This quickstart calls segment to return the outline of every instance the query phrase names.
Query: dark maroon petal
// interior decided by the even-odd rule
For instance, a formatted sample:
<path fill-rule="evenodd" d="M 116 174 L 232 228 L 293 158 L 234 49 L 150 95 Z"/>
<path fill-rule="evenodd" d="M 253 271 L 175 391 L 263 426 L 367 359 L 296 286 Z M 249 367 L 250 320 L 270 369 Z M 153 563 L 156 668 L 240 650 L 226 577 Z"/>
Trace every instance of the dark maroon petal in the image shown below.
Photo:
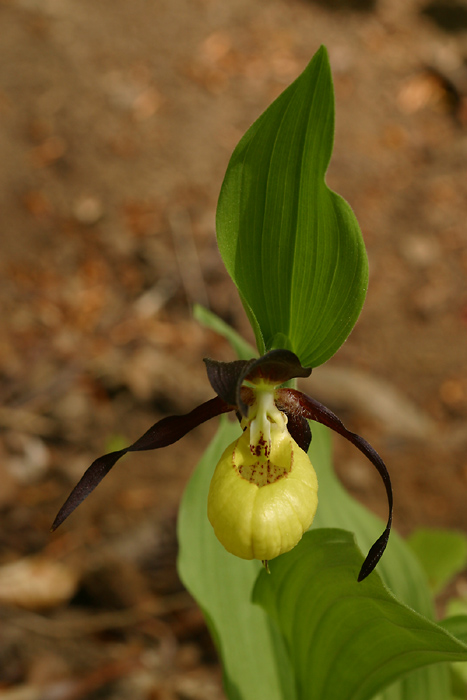
<path fill-rule="evenodd" d="M 298 391 L 290 389 L 280 389 L 277 393 L 278 397 L 277 404 L 282 404 L 286 410 L 294 414 L 300 414 L 306 418 L 320 423 L 330 428 L 344 437 L 357 447 L 371 462 L 377 469 L 385 485 L 389 508 L 389 515 L 385 530 L 371 548 L 361 568 L 358 579 L 360 581 L 367 577 L 373 570 L 381 557 L 386 547 L 388 540 L 392 523 L 393 497 L 390 476 L 382 459 L 370 444 L 360 436 L 347 430 L 338 417 L 326 407 L 310 397 Z"/>
<path fill-rule="evenodd" d="M 173 444 L 199 425 L 216 416 L 234 410 L 235 406 L 227 403 L 221 397 L 217 396 L 200 405 L 187 414 L 180 416 L 172 416 L 163 418 L 154 425 L 141 437 L 126 450 L 130 452 L 158 449 Z"/>
<path fill-rule="evenodd" d="M 293 439 L 303 451 L 308 452 L 312 437 L 310 426 L 307 420 L 303 416 L 290 414 L 285 410 L 284 411 L 288 417 L 287 428 L 290 434 Z M 280 406 L 278 406 L 280 410 L 282 410 Z"/>
<path fill-rule="evenodd" d="M 241 360 L 230 362 L 222 362 L 204 358 L 209 381 L 216 394 L 221 397 L 224 401 L 230 405 L 235 406 L 236 402 L 237 383 L 244 370 L 247 365 L 251 364 L 253 360 L 247 361 Z"/>
<path fill-rule="evenodd" d="M 64 521 L 85 499 L 96 487 L 120 458 L 129 450 L 123 449 L 118 451 L 107 454 L 96 459 L 86 471 L 65 502 L 59 511 L 52 525 L 51 530 L 55 531 Z"/>
<path fill-rule="evenodd" d="M 261 357 L 254 360 L 246 367 L 243 373 L 242 380 L 255 381 L 259 379 L 263 379 L 267 382 L 276 385 L 282 384 L 294 378 L 299 377 L 305 378 L 310 376 L 312 369 L 302 367 L 298 358 L 293 352 L 283 349 L 276 349 L 270 351 Z"/>
<path fill-rule="evenodd" d="M 183 437 L 190 431 L 204 422 L 220 414 L 233 410 L 234 407 L 229 405 L 220 397 L 216 397 L 202 404 L 189 413 L 181 416 L 167 417 L 159 421 L 149 429 L 146 433 L 130 446 L 124 449 L 107 454 L 96 459 L 86 471 L 58 513 L 52 526 L 52 531 L 56 530 L 63 522 L 82 502 L 96 487 L 120 458 L 128 452 L 140 451 L 156 449 L 167 446 L 174 443 Z"/>
<path fill-rule="evenodd" d="M 246 416 L 248 411 L 248 407 L 242 400 L 240 395 L 242 383 L 246 381 L 255 382 L 262 379 L 272 385 L 277 386 L 297 377 L 304 378 L 310 376 L 312 369 L 302 367 L 298 358 L 294 353 L 288 350 L 280 349 L 276 349 L 270 351 L 261 357 L 249 362 L 245 367 L 237 382 L 236 401 L 238 407 L 243 415 Z"/>

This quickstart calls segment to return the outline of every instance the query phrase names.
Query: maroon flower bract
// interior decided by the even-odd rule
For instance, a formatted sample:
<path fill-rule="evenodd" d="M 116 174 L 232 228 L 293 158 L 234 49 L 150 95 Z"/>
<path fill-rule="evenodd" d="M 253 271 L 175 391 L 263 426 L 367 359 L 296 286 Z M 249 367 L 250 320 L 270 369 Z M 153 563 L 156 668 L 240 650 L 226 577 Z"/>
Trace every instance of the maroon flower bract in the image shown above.
<path fill-rule="evenodd" d="M 385 485 L 389 508 L 389 515 L 385 530 L 371 548 L 361 568 L 358 579 L 360 581 L 367 577 L 376 566 L 386 547 L 392 523 L 393 498 L 389 474 L 382 459 L 366 440 L 354 433 L 348 431 L 338 417 L 327 408 L 302 392 L 280 386 L 294 378 L 310 376 L 312 369 L 302 367 L 296 355 L 290 351 L 278 349 L 270 351 L 260 358 L 247 361 L 221 362 L 209 359 L 205 360 L 209 380 L 217 396 L 200 405 L 188 414 L 163 418 L 155 424 L 142 436 L 127 448 L 107 454 L 95 460 L 81 478 L 60 510 L 52 526 L 52 530 L 56 529 L 96 487 L 121 457 L 128 452 L 158 449 L 175 443 L 190 431 L 206 421 L 223 413 L 235 411 L 240 420 L 248 415 L 249 406 L 254 400 L 254 384 L 264 382 L 274 387 L 274 400 L 278 409 L 287 416 L 287 427 L 290 434 L 302 450 L 307 451 L 311 440 L 310 420 L 323 424 L 348 440 L 364 454 L 377 469 Z"/>

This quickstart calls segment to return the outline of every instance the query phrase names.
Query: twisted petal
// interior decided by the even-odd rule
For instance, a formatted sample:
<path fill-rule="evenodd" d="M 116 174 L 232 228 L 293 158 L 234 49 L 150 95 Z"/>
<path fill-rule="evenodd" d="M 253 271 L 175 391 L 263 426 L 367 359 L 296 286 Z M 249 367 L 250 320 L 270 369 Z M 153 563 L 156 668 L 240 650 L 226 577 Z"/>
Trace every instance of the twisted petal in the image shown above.
<path fill-rule="evenodd" d="M 312 435 L 309 423 L 302 415 L 298 415 L 284 411 L 288 417 L 287 428 L 290 434 L 293 439 L 305 453 L 307 453 L 312 439 Z"/>
<path fill-rule="evenodd" d="M 156 423 L 140 438 L 127 448 L 104 455 L 94 461 L 74 488 L 57 515 L 52 526 L 52 532 L 69 516 L 96 487 L 121 457 L 128 452 L 151 450 L 167 446 L 176 442 L 197 426 L 216 416 L 229 411 L 234 410 L 234 406 L 230 405 L 218 396 L 202 404 L 186 415 L 166 417 Z"/>
<path fill-rule="evenodd" d="M 392 523 L 393 497 L 390 476 L 382 459 L 370 444 L 360 436 L 347 430 L 338 417 L 325 406 L 299 391 L 288 389 L 278 389 L 277 394 L 277 405 L 288 414 L 300 415 L 306 418 L 320 423 L 330 428 L 344 437 L 357 447 L 371 462 L 377 469 L 385 485 L 389 509 L 389 514 L 386 527 L 382 534 L 372 546 L 363 564 L 357 580 L 362 581 L 372 572 L 385 550 L 388 540 Z"/>

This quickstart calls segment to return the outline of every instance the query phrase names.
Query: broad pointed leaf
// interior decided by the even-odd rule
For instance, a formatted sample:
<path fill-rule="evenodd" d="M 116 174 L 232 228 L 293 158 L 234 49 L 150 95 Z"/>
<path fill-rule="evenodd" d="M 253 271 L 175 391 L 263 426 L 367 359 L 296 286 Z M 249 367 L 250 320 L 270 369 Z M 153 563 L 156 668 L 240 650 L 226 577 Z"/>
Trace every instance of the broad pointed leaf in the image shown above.
<path fill-rule="evenodd" d="M 265 572 L 260 575 L 254 593 L 254 600 L 262 605 L 277 623 L 284 636 L 295 672 L 298 700 L 370 700 L 377 692 L 408 671 L 438 662 L 467 660 L 467 646 L 440 627 L 397 601 L 384 586 L 376 572 L 359 584 L 356 578 L 363 559 L 350 532 L 334 529 L 321 529 L 306 533 L 300 543 L 293 550 L 270 562 L 271 576 Z"/>
<path fill-rule="evenodd" d="M 182 581 L 195 598 L 202 609 L 223 663 L 225 689 L 230 700 L 258 700 L 263 697 L 272 700 L 296 700 L 291 671 L 282 638 L 272 625 L 266 613 L 251 602 L 252 589 L 261 567 L 259 561 L 246 561 L 229 554 L 217 540 L 207 517 L 207 496 L 213 471 L 226 446 L 237 438 L 241 431 L 239 425 L 223 419 L 220 429 L 198 465 L 185 491 L 180 508 L 178 526 L 179 549 L 178 570 Z"/>
<path fill-rule="evenodd" d="M 280 347 L 294 351 L 304 366 L 316 366 L 330 358 L 345 340 L 360 313 L 367 287 L 367 257 L 358 224 L 348 204 L 325 185 L 325 175 L 332 152 L 334 125 L 334 103 L 331 73 L 326 50 L 322 46 L 303 73 L 279 97 L 251 127 L 235 149 L 228 167 L 220 195 L 217 213 L 217 232 L 220 251 L 228 271 L 238 288 L 256 335 L 259 351 Z"/>

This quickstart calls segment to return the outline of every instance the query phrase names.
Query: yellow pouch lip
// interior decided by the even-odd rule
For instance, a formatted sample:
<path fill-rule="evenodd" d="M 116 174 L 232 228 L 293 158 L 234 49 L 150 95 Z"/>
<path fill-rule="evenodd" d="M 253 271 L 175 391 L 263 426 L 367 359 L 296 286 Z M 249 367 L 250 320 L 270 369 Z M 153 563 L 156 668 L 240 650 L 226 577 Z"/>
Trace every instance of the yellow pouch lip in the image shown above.
<path fill-rule="evenodd" d="M 271 437 L 271 451 L 268 458 L 263 458 L 263 462 L 269 461 L 284 472 L 268 484 L 260 485 L 241 474 L 246 464 L 254 458 L 250 449 L 248 428 L 239 438 L 226 448 L 216 468 L 211 483 L 208 498 L 208 516 L 217 538 L 229 552 L 241 558 L 250 559 L 269 560 L 293 548 L 312 523 L 318 504 L 317 492 L 318 488 L 316 475 L 308 456 L 295 442 L 286 429 L 273 433 Z"/>

